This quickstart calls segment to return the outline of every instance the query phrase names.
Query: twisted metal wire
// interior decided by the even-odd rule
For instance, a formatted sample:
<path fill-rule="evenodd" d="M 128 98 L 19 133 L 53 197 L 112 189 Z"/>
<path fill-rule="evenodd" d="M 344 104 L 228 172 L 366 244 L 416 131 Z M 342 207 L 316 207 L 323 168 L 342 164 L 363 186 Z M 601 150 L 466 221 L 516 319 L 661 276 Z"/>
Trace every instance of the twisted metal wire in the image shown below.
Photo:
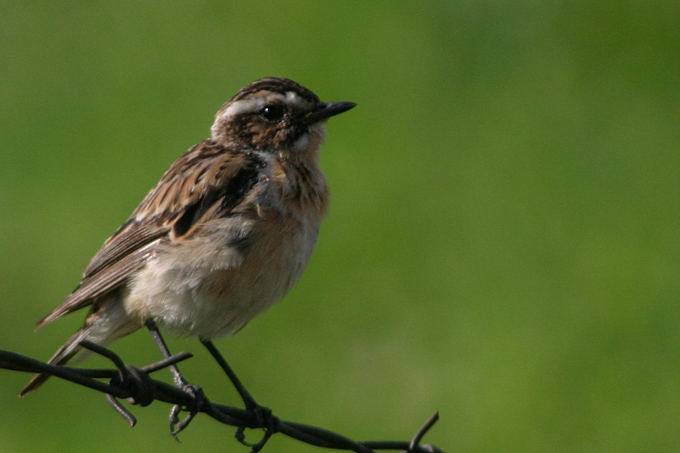
<path fill-rule="evenodd" d="M 81 342 L 82 346 L 110 360 L 116 369 L 88 369 L 51 365 L 14 352 L 0 350 L 0 369 L 32 373 L 46 373 L 106 394 L 107 401 L 133 426 L 138 422 L 134 416 L 118 399 L 143 407 L 154 401 L 159 401 L 187 408 L 192 408 L 222 423 L 237 427 L 236 437 L 239 442 L 251 448 L 252 453 L 260 451 L 272 435 L 279 433 L 314 446 L 365 453 L 373 453 L 377 450 L 398 450 L 402 453 L 444 453 L 438 447 L 428 444 L 421 445 L 422 439 L 439 418 L 439 413 L 433 414 L 418 430 L 410 441 L 355 441 L 329 430 L 297 422 L 280 420 L 269 412 L 265 418 L 258 412 L 211 402 L 204 394 L 198 402 L 197 397 L 165 382 L 152 378 L 150 374 L 192 357 L 189 352 L 182 352 L 155 363 L 139 368 L 127 365 L 112 351 L 90 342 Z M 245 441 L 244 429 L 263 429 L 265 434 L 261 441 L 252 444 Z M 108 384 L 97 379 L 109 379 Z"/>

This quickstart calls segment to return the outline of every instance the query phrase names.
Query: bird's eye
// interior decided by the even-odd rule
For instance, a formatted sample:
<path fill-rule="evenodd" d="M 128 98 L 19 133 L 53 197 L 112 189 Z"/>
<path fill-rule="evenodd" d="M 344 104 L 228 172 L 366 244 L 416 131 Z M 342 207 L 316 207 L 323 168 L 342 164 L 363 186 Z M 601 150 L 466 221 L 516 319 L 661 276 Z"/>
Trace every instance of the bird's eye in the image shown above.
<path fill-rule="evenodd" d="M 272 105 L 268 105 L 261 109 L 261 114 L 266 120 L 271 121 L 278 121 L 282 119 L 285 113 L 285 107 L 281 105 L 274 104 Z"/>

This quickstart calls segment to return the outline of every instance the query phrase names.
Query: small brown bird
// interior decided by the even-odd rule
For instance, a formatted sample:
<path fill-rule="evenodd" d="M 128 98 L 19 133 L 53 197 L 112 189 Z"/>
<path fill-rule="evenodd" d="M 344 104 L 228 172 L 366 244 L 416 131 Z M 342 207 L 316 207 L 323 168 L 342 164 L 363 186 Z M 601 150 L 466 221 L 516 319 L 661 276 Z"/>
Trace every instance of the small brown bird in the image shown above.
<path fill-rule="evenodd" d="M 82 340 L 105 345 L 146 325 L 154 332 L 156 324 L 176 334 L 208 340 L 236 333 L 254 317 L 281 300 L 302 275 L 317 241 L 320 224 L 327 211 L 329 195 L 326 179 L 320 168 L 318 151 L 325 138 L 324 124 L 328 118 L 353 108 L 352 102 L 321 102 L 313 92 L 293 81 L 282 78 L 266 78 L 254 82 L 242 89 L 217 112 L 210 138 L 192 147 L 175 162 L 127 220 L 105 243 L 86 268 L 80 284 L 59 306 L 37 323 L 39 328 L 76 310 L 89 306 L 90 310 L 83 326 L 50 360 L 51 364 L 64 365 L 82 351 Z M 38 388 L 49 376 L 37 374 L 21 392 L 21 397 Z"/>

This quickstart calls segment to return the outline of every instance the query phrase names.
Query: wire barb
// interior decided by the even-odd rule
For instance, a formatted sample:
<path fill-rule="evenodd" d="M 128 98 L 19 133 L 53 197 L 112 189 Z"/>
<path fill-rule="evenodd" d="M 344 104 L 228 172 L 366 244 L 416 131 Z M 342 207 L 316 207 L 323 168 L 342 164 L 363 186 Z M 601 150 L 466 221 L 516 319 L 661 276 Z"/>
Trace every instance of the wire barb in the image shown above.
<path fill-rule="evenodd" d="M 45 373 L 105 393 L 107 400 L 114 408 L 133 427 L 138 419 L 118 400 L 123 399 L 132 404 L 144 407 L 155 401 L 161 401 L 188 410 L 194 414 L 203 413 L 224 424 L 237 427 L 236 438 L 251 449 L 251 453 L 258 453 L 275 433 L 279 433 L 314 446 L 364 453 L 373 453 L 377 450 L 398 450 L 404 453 L 444 453 L 434 445 L 419 445 L 423 438 L 440 417 L 438 413 L 433 414 L 414 435 L 411 441 L 367 441 L 357 442 L 337 433 L 321 428 L 290 421 L 284 421 L 273 415 L 272 411 L 257 404 L 243 409 L 210 402 L 204 394 L 197 395 L 151 377 L 150 373 L 172 366 L 191 357 L 190 353 L 184 352 L 170 356 L 161 361 L 139 368 L 126 365 L 121 358 L 110 350 L 90 342 L 81 342 L 82 346 L 110 360 L 115 369 L 85 369 L 51 365 L 13 352 L 0 350 L 0 369 L 32 373 Z M 256 443 L 245 442 L 245 428 L 264 429 L 264 437 Z M 245 403 L 256 402 L 238 380 Z M 107 384 L 96 379 L 110 379 Z M 220 365 L 226 370 L 220 360 Z"/>
<path fill-rule="evenodd" d="M 420 448 L 420 442 L 425 435 L 439 419 L 439 412 L 435 412 L 415 434 L 414 437 L 409 446 L 408 453 L 417 453 Z"/>

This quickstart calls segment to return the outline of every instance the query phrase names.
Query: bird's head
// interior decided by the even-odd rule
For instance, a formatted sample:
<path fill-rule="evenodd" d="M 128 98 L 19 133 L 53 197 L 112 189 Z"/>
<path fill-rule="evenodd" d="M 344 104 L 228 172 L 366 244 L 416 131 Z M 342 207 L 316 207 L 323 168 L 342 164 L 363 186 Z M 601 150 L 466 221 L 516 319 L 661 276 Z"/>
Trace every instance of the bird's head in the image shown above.
<path fill-rule="evenodd" d="M 218 111 L 211 130 L 213 140 L 226 144 L 236 144 L 251 149 L 295 155 L 316 152 L 325 139 L 325 130 L 323 125 L 328 118 L 353 108 L 356 104 L 349 102 L 323 102 L 310 90 L 291 80 L 283 78 L 265 78 L 256 81 L 243 88 Z"/>

